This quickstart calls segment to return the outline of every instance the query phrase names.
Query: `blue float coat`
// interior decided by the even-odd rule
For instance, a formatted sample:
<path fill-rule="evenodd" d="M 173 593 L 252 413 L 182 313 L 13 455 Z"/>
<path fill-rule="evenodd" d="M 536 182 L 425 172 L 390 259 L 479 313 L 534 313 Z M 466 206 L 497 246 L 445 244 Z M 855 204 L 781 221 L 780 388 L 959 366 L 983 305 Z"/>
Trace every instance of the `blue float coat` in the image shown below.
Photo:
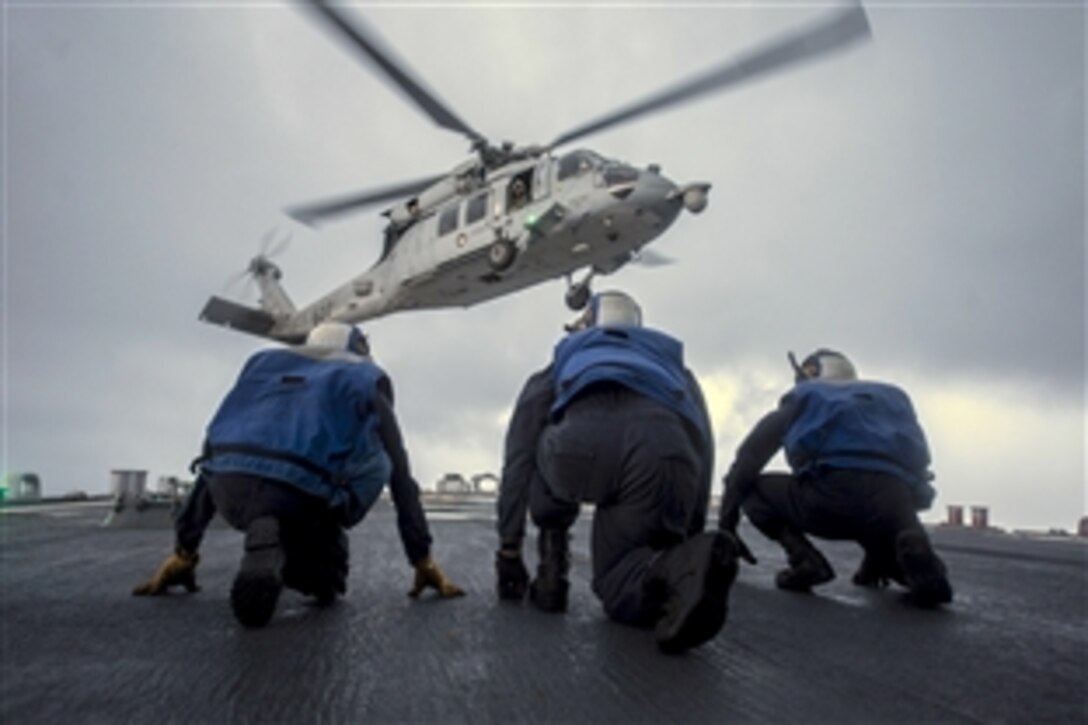
<path fill-rule="evenodd" d="M 803 475 L 820 467 L 884 471 L 916 485 L 924 484 L 929 477 L 930 456 L 926 440 L 909 399 L 903 391 L 893 385 L 868 381 L 834 382 L 814 380 L 799 383 L 786 395 L 785 404 L 797 412 L 783 439 L 787 461 L 796 473 Z"/>
<path fill-rule="evenodd" d="M 379 419 L 376 410 L 377 383 L 385 376 L 382 370 L 367 359 L 345 354 L 319 357 L 306 353 L 305 349 L 271 349 L 256 353 L 249 360 L 208 426 L 206 439 L 211 456 L 203 465 L 211 473 L 244 473 L 279 480 L 327 500 L 331 507 L 344 506 L 348 525 L 358 522 L 375 500 L 390 476 L 391 464 L 377 433 Z"/>
<path fill-rule="evenodd" d="M 658 331 L 639 327 L 617 327 L 613 328 L 592 328 L 568 336 L 555 345 L 553 366 L 555 389 L 555 399 L 550 410 L 553 416 L 559 415 L 580 392 L 597 383 L 608 382 L 617 383 L 659 402 L 682 416 L 699 431 L 708 446 L 712 440 L 708 422 L 702 410 L 698 393 L 692 389 L 692 382 L 684 367 L 682 345 L 678 340 Z"/>

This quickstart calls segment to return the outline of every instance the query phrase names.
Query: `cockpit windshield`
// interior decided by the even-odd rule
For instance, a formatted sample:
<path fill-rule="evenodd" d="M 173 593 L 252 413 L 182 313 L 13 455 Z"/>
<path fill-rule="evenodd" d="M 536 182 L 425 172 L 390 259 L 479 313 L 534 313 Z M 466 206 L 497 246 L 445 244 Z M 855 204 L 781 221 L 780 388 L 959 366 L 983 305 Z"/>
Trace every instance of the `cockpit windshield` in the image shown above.
<path fill-rule="evenodd" d="M 603 169 L 603 173 L 605 185 L 610 188 L 629 185 L 637 181 L 639 176 L 639 171 L 632 167 L 622 164 L 610 164 Z"/>
<path fill-rule="evenodd" d="M 563 156 L 559 159 L 557 176 L 559 181 L 582 174 L 604 163 L 604 159 L 591 151 L 583 150 L 577 150 Z"/>

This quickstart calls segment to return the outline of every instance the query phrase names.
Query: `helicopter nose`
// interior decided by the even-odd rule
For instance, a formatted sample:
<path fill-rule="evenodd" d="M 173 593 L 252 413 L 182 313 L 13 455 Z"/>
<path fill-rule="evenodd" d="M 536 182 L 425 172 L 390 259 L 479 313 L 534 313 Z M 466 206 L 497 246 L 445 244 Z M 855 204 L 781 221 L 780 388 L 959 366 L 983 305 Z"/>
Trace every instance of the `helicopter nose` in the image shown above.
<path fill-rule="evenodd" d="M 679 192 L 679 187 L 669 179 L 651 170 L 639 171 L 638 178 L 626 200 L 630 204 L 659 218 L 663 224 L 669 224 L 677 217 L 683 207 L 682 196 Z"/>

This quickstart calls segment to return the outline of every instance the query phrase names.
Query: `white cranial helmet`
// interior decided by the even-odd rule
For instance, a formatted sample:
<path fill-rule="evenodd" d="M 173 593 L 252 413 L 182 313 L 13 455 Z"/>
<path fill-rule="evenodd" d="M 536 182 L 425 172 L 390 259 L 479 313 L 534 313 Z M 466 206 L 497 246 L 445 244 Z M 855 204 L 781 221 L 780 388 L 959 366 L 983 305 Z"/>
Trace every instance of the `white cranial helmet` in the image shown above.
<path fill-rule="evenodd" d="M 361 355 L 369 355 L 369 344 L 367 338 L 356 326 L 340 322 L 323 322 L 316 326 L 309 332 L 306 342 L 308 346 L 325 348 L 345 351 Z"/>
<path fill-rule="evenodd" d="M 806 357 L 799 366 L 793 353 L 789 353 L 789 359 L 795 373 L 795 382 L 814 379 L 845 381 L 857 380 L 857 373 L 855 367 L 847 357 L 839 352 L 824 348 L 820 348 Z"/>

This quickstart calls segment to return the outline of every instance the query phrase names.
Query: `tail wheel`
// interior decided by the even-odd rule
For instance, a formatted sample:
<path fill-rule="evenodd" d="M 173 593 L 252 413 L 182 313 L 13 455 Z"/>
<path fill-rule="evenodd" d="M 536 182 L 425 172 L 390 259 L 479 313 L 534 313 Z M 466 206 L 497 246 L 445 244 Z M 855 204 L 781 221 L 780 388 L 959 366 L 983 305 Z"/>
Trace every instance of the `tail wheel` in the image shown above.
<path fill-rule="evenodd" d="M 517 253 L 516 247 L 511 240 L 504 238 L 499 238 L 490 245 L 488 252 L 488 262 L 492 269 L 496 271 L 502 271 L 508 269 L 513 263 Z"/>

